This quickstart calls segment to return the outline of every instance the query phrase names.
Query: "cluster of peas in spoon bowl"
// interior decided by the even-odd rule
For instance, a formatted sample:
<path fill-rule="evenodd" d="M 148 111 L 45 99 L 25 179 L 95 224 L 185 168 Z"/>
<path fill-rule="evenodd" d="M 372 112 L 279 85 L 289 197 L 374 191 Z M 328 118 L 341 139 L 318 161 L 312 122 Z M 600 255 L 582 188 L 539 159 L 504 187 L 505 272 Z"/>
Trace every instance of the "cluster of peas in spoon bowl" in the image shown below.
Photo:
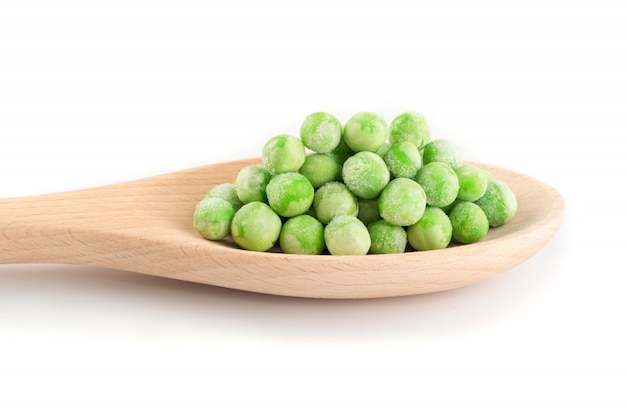
<path fill-rule="evenodd" d="M 262 164 L 245 166 L 231 182 L 213 186 L 195 207 L 193 222 L 195 230 L 208 240 L 232 239 L 242 249 L 261 252 L 275 250 L 290 254 L 313 255 L 325 254 L 344 255 L 386 254 L 443 249 L 453 245 L 479 242 L 494 227 L 502 226 L 513 218 L 517 210 L 516 196 L 508 185 L 480 167 L 464 162 L 461 150 L 454 142 L 443 139 L 432 140 L 427 120 L 420 112 L 408 111 L 397 116 L 388 124 L 382 116 L 369 112 L 356 113 L 343 126 L 338 118 L 328 112 L 316 112 L 306 117 L 301 125 L 299 137 L 288 134 L 276 135 L 264 144 L 261 154 Z"/>

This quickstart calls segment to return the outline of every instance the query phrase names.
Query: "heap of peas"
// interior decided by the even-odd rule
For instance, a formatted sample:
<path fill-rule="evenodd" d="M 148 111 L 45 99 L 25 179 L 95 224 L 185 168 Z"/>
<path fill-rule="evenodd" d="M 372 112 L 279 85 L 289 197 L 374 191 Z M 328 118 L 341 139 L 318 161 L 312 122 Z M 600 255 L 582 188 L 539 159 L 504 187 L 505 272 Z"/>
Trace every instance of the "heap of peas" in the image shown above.
<path fill-rule="evenodd" d="M 464 163 L 461 151 L 455 143 L 445 139 L 431 140 L 428 122 L 420 112 L 409 111 L 399 115 L 388 125 L 381 116 L 370 112 L 358 112 L 343 125 L 335 116 L 326 112 L 316 112 L 306 117 L 301 125 L 299 137 L 283 134 L 270 138 L 262 147 L 262 164 L 243 167 L 232 183 L 219 184 L 210 189 L 194 210 L 193 225 L 200 235 L 209 240 L 220 240 L 230 236 L 241 248 L 254 251 L 266 251 L 278 245 L 283 252 L 291 254 L 312 254 L 353 255 L 401 253 L 411 249 L 421 251 L 447 248 L 452 242 L 467 244 L 481 241 L 491 228 L 501 226 L 512 219 L 517 209 L 517 200 L 509 186 L 477 166 Z"/>

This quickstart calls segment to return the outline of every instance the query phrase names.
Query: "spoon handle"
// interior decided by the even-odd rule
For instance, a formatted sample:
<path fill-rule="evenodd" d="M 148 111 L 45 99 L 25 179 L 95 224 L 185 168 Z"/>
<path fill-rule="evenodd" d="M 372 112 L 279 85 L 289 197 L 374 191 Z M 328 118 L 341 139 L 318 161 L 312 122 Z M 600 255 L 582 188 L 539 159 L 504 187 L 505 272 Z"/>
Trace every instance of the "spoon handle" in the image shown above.
<path fill-rule="evenodd" d="M 89 190 L 61 193 L 32 197 L 25 197 L 0 200 L 0 264 L 19 263 L 84 263 L 80 261 L 94 255 L 92 253 L 108 239 L 103 239 L 105 230 L 114 230 L 122 224 L 114 225 L 111 216 L 101 215 L 107 211 L 105 190 L 101 189 L 97 192 Z"/>

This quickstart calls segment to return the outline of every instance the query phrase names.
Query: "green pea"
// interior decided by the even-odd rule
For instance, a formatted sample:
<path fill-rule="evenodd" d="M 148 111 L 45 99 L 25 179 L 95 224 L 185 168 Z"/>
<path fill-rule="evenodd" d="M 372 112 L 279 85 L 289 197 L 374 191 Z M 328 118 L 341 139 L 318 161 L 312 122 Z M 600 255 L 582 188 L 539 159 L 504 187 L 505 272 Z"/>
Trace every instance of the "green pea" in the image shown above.
<path fill-rule="evenodd" d="M 487 189 L 488 183 L 488 177 L 482 169 L 474 165 L 467 164 L 455 169 L 459 184 L 458 200 L 473 202 L 483 196 Z"/>
<path fill-rule="evenodd" d="M 407 228 L 408 240 L 410 246 L 416 250 L 421 251 L 441 249 L 448 247 L 452 238 L 452 225 L 450 219 L 441 208 L 427 206 L 422 217 L 414 224 Z"/>
<path fill-rule="evenodd" d="M 212 197 L 221 198 L 229 202 L 232 206 L 235 211 L 236 211 L 243 206 L 243 202 L 239 198 L 237 194 L 236 186 L 232 183 L 222 183 L 224 184 L 219 184 L 210 189 L 205 195 L 204 198 L 210 198 Z"/>
<path fill-rule="evenodd" d="M 223 199 L 215 197 L 209 197 L 201 200 L 195 207 L 193 218 L 193 224 L 196 231 L 205 238 L 211 240 L 219 240 L 224 238 L 229 234 L 231 224 L 235 211 L 230 203 Z"/>
<path fill-rule="evenodd" d="M 374 254 L 383 254 L 402 253 L 406 250 L 407 242 L 407 232 L 403 227 L 390 224 L 383 220 L 378 220 L 367 225 L 367 229 L 370 235 L 371 243 L 369 253 Z"/>
<path fill-rule="evenodd" d="M 261 165 L 251 165 L 245 167 L 240 170 L 235 180 L 235 184 L 237 195 L 240 201 L 245 204 L 250 202 L 257 201 L 266 202 L 267 200 L 266 188 L 272 177 L 271 172 L 265 167 Z"/>
<path fill-rule="evenodd" d="M 426 194 L 428 205 L 438 207 L 444 207 L 454 202 L 457 197 L 459 189 L 459 183 L 455 171 L 448 165 L 441 162 L 430 162 L 422 167 L 418 172 L 415 179 L 423 188 Z"/>
<path fill-rule="evenodd" d="M 342 136 L 342 126 L 340 121 L 334 116 L 325 112 L 316 112 L 306 117 L 300 128 L 300 136 L 303 143 L 307 148 L 319 153 L 328 153 L 335 149 L 338 145 Z"/>
<path fill-rule="evenodd" d="M 374 113 L 368 112 L 361 112 L 356 114 L 347 121 L 344 127 L 343 139 L 350 148 L 355 152 L 366 151 L 375 152 L 386 142 L 388 135 L 388 125 L 382 117 Z"/>
<path fill-rule="evenodd" d="M 378 148 L 375 153 L 381 157 L 384 157 L 385 155 L 391 147 L 391 144 L 387 142 L 384 143 Z"/>
<path fill-rule="evenodd" d="M 265 203 L 256 201 L 246 204 L 238 211 L 234 215 L 231 225 L 231 234 L 236 243 L 241 247 L 248 250 L 263 252 L 268 250 L 274 246 L 279 237 L 282 226 L 281 218 Z"/>
<path fill-rule="evenodd" d="M 417 222 L 423 214 L 427 203 L 426 195 L 422 187 L 416 182 L 412 180 L 404 178 L 398 178 L 391 181 L 384 189 L 379 198 L 379 206 L 380 216 L 389 223 L 400 226 L 408 226 Z"/>
<path fill-rule="evenodd" d="M 313 203 L 314 211 L 318 220 L 326 225 L 335 217 L 339 215 L 346 215 L 357 216 L 359 211 L 358 201 L 356 196 L 341 182 L 329 182 L 315 191 Z"/>
<path fill-rule="evenodd" d="M 483 210 L 477 204 L 470 202 L 459 202 L 451 211 L 448 215 L 452 226 L 452 235 L 454 239 L 460 243 L 468 244 L 480 241 L 487 233 L 489 229 L 489 222 Z"/>
<path fill-rule="evenodd" d="M 357 218 L 363 222 L 366 226 L 372 222 L 380 219 L 379 206 L 378 199 L 366 199 L 358 198 L 358 213 Z"/>
<path fill-rule="evenodd" d="M 349 190 L 353 192 L 356 196 L 366 199 L 372 199 L 378 196 L 388 183 L 390 179 L 390 173 L 383 159 L 375 153 L 367 151 L 362 151 L 348 158 L 343 165 L 342 172 L 342 178 Z"/>
<path fill-rule="evenodd" d="M 298 171 L 304 162 L 305 158 L 305 148 L 301 140 L 296 137 L 287 134 L 283 134 L 274 137 L 267 141 L 262 150 L 262 160 L 264 165 L 274 174 L 289 172 L 294 172 Z"/>
<path fill-rule="evenodd" d="M 343 137 L 339 144 L 336 148 L 326 154 L 335 160 L 339 166 L 342 166 L 347 159 L 351 156 L 355 154 L 355 153 L 346 143 Z"/>
<path fill-rule="evenodd" d="M 283 252 L 291 254 L 319 255 L 325 250 L 324 231 L 324 227 L 320 221 L 306 213 L 289 219 L 283 225 L 279 238 L 279 243 Z"/>
<path fill-rule="evenodd" d="M 425 117 L 420 113 L 411 111 L 400 114 L 391 121 L 390 128 L 390 133 L 389 137 L 390 143 L 410 142 L 419 149 L 424 147 L 430 141 L 430 131 L 428 123 Z"/>
<path fill-rule="evenodd" d="M 316 153 L 315 154 L 306 155 L 305 161 L 299 171 L 303 175 L 308 178 L 312 185 L 316 189 L 328 182 L 341 180 L 341 167 L 337 161 L 329 155 Z"/>
<path fill-rule="evenodd" d="M 517 200 L 515 195 L 511 189 L 506 183 L 497 180 L 489 182 L 486 191 L 482 197 L 475 201 L 475 202 L 485 213 L 492 227 L 500 226 L 510 221 L 516 213 L 517 209 Z"/>
<path fill-rule="evenodd" d="M 331 255 L 364 255 L 368 253 L 371 243 L 371 239 L 366 226 L 354 216 L 345 215 L 341 215 L 335 217 L 326 227 L 324 231 L 324 236 L 326 245 Z"/>
<path fill-rule="evenodd" d="M 294 172 L 289 172 L 276 175 L 269 182 L 266 189 L 268 201 L 271 208 L 279 215 L 285 217 L 291 217 L 305 213 L 311 207 L 314 197 L 314 188 L 305 176 Z"/>
<path fill-rule="evenodd" d="M 392 177 L 397 178 L 414 178 L 419 170 L 422 166 L 421 156 L 418 149 L 413 143 L 406 141 L 393 144 L 384 155 L 383 159 L 388 167 Z"/>
<path fill-rule="evenodd" d="M 432 162 L 441 162 L 447 164 L 453 168 L 457 168 L 461 166 L 463 162 L 463 158 L 462 153 L 457 144 L 451 141 L 443 139 L 439 139 L 430 142 L 425 145 L 423 152 L 423 164 L 425 165 Z"/>

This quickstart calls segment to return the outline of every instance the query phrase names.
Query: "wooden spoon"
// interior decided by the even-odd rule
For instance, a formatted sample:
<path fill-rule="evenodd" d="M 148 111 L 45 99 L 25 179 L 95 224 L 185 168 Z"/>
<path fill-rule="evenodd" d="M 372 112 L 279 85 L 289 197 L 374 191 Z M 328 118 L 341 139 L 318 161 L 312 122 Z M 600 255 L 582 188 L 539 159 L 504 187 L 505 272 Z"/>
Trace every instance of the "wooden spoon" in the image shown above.
<path fill-rule="evenodd" d="M 290 296 L 324 298 L 371 298 L 426 293 L 457 288 L 492 277 L 528 259 L 550 240 L 561 224 L 564 204 L 558 192 L 535 179 L 497 167 L 480 165 L 511 186 L 518 199 L 518 211 L 513 220 L 503 226 L 491 229 L 486 238 L 478 243 L 433 251 L 388 255 L 336 256 L 326 255 L 314 256 L 292 255 L 274 252 L 260 253 L 243 250 L 228 242 L 211 242 L 200 237 L 193 228 L 192 215 L 196 204 L 212 186 L 233 181 L 242 166 L 261 163 L 257 158 L 205 166 L 106 187 L 40 196 L 0 200 L 0 263 L 55 263 L 93 265 L 255 292 Z"/>

